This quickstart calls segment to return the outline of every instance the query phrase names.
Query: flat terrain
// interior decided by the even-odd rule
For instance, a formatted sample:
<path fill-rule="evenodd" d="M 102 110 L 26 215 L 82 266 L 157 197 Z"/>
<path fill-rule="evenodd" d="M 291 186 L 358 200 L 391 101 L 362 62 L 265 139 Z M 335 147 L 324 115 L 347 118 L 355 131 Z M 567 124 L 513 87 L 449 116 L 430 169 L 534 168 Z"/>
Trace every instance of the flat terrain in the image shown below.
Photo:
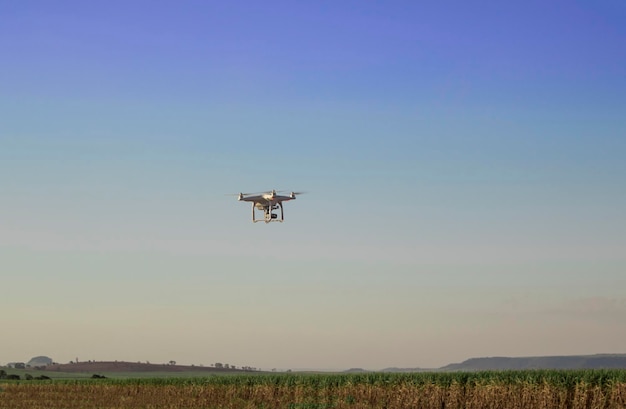
<path fill-rule="evenodd" d="M 65 364 L 57 364 L 46 366 L 46 371 L 55 371 L 71 373 L 85 373 L 89 372 L 93 373 L 108 372 L 128 372 L 132 373 L 141 372 L 159 372 L 172 373 L 191 372 L 197 375 L 204 373 L 226 374 L 233 373 L 245 373 L 250 372 L 239 369 L 207 367 L 203 366 L 196 366 L 161 364 L 156 364 L 136 362 L 116 361 L 92 361 L 88 362 L 84 362 Z"/>
<path fill-rule="evenodd" d="M 19 375 L 22 380 L 27 374 L 35 377 L 43 375 L 53 379 L 79 379 L 90 378 L 94 375 L 99 375 L 110 378 L 185 378 L 224 375 L 249 374 L 260 374 L 264 372 L 227 368 L 221 368 L 197 366 L 139 363 L 120 361 L 93 361 L 68 364 L 58 364 L 50 365 L 42 369 L 29 368 L 25 369 L 17 369 L 1 367 L 7 374 Z"/>

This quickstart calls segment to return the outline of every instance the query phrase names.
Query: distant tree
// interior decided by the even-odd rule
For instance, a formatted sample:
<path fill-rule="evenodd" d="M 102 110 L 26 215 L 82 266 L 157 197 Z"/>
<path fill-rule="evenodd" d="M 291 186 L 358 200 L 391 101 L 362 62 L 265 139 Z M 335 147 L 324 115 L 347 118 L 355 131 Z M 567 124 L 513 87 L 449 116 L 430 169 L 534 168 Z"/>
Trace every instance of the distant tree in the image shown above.
<path fill-rule="evenodd" d="M 27 362 L 27 366 L 35 367 L 40 366 L 45 366 L 50 365 L 54 362 L 53 361 L 52 359 L 46 356 L 37 356 L 32 358 Z"/>
<path fill-rule="evenodd" d="M 214 364 L 215 368 L 219 368 L 220 369 L 224 367 L 224 365 L 223 364 L 218 362 L 219 363 L 216 363 Z"/>
<path fill-rule="evenodd" d="M 0 379 L 6 379 L 7 375 L 6 371 L 2 370 L 0 370 Z"/>
<path fill-rule="evenodd" d="M 25 376 L 24 374 L 25 380 L 32 380 L 33 378 L 33 376 L 29 374 L 25 374 Z"/>
<path fill-rule="evenodd" d="M 170 360 L 169 363 L 169 365 L 176 365 L 176 361 L 172 360 Z"/>

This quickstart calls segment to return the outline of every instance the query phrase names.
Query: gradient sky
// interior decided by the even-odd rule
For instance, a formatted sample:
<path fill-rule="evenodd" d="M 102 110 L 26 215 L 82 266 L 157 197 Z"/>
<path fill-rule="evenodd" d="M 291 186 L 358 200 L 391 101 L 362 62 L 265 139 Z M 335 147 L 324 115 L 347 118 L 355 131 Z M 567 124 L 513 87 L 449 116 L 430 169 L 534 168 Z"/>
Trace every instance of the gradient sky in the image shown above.
<path fill-rule="evenodd" d="M 626 353 L 626 3 L 620 1 L 426 2 L 420 1 L 279 1 L 11 1 L 0 5 L 0 364 L 46 354 L 59 362 L 74 360 L 125 360 L 208 365 L 219 362 L 263 368 L 343 368 L 436 367 L 478 356 L 509 356 Z M 251 224 L 249 206 L 223 194 L 273 189 L 307 190 L 307 194 L 285 205 L 285 224 Z"/>

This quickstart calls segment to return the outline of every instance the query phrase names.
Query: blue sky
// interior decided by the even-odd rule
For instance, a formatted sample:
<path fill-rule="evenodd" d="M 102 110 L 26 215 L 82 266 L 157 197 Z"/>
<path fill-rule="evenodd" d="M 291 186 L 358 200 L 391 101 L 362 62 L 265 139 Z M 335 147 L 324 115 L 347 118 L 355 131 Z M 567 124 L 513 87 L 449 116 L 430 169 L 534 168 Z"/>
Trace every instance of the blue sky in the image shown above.
<path fill-rule="evenodd" d="M 16 336 L 3 342 L 0 363 L 46 354 L 63 363 L 73 359 L 120 360 L 206 364 L 221 362 L 265 368 L 434 367 L 476 356 L 508 356 L 623 352 L 625 299 L 626 191 L 626 8 L 620 1 L 584 2 L 441 2 L 219 2 L 26 2 L 0 4 L 0 215 L 0 280 L 2 288 L 0 328 Z M 285 224 L 251 224 L 249 207 L 223 194 L 274 188 L 309 191 L 286 206 Z"/>

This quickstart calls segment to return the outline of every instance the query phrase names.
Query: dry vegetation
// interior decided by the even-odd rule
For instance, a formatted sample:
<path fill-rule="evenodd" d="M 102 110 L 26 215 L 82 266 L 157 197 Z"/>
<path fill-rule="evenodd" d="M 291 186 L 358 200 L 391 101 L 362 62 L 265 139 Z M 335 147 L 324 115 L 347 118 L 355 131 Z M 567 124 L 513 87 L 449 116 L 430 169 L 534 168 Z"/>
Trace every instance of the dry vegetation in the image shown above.
<path fill-rule="evenodd" d="M 0 409 L 98 408 L 281 408 L 296 409 L 365 408 L 482 408 L 626 408 L 626 371 L 522 371 L 512 372 L 397 374 L 318 375 L 281 375 L 243 376 L 179 379 L 12 382 L 0 383 Z"/>

